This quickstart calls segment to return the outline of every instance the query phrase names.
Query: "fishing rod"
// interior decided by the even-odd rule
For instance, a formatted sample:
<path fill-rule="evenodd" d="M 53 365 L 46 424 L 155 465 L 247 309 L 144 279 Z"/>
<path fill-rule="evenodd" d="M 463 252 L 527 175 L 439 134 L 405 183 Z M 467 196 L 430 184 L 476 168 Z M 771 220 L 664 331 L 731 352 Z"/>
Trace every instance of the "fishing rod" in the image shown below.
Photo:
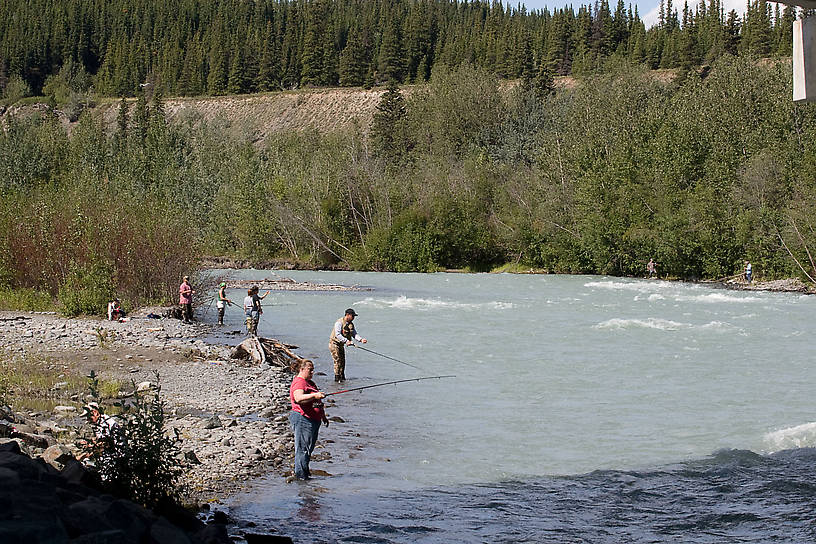
<path fill-rule="evenodd" d="M 425 370 L 408 362 L 407 362 L 385 355 L 369 349 L 363 347 L 357 344 L 351 344 L 351 347 L 356 347 L 362 350 L 385 358 L 411 367 L 420 370 Z"/>
<path fill-rule="evenodd" d="M 329 396 L 377 387 L 407 382 L 426 380 L 431 379 L 454 378 L 456 375 L 443 375 L 439 376 L 433 376 L 399 380 L 359 387 L 329 393 L 325 393 L 325 396 Z"/>

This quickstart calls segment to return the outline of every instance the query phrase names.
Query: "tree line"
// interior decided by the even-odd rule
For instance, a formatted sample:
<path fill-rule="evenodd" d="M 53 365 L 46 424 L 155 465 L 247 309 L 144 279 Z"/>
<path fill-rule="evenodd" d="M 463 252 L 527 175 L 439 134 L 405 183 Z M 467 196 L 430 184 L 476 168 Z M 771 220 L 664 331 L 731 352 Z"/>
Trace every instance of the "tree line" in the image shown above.
<path fill-rule="evenodd" d="M 761 56 L 785 56 L 791 54 L 791 23 L 797 16 L 794 8 L 771 7 L 765 0 L 749 0 L 744 17 L 733 11 L 725 14 L 720 0 L 702 0 L 696 5 L 673 6 L 672 0 L 661 0 L 658 24 L 647 29 L 636 9 L 620 0 L 613 7 L 608 0 L 550 11 L 508 7 L 499 1 L 413 0 L 183 0 L 172 2 L 153 0 L 29 0 L 24 2 L 0 1 L 0 90 L 7 100 L 33 94 L 58 94 L 61 86 L 48 85 L 50 79 L 62 72 L 62 93 L 94 91 L 101 96 L 134 96 L 148 83 L 167 96 L 223 95 L 316 86 L 370 86 L 394 79 L 403 84 L 427 81 L 436 65 L 454 67 L 466 63 L 501 78 L 533 77 L 543 72 L 550 75 L 585 74 L 600 71 L 611 58 L 655 68 L 683 68 L 712 62 L 721 56 L 749 53 Z"/>
<path fill-rule="evenodd" d="M 814 276 L 816 173 L 816 113 L 813 106 L 791 103 L 791 64 L 725 54 L 707 70 L 681 71 L 670 81 L 638 66 L 622 63 L 602 74 L 580 79 L 574 87 L 554 89 L 545 77 L 508 86 L 492 73 L 466 62 L 454 68 L 436 66 L 427 82 L 406 93 L 394 80 L 382 96 L 368 136 L 357 130 L 322 133 L 314 129 L 273 135 L 259 143 L 227 121 L 166 123 L 160 93 L 120 102 L 116 127 L 111 131 L 92 110 L 85 110 L 70 135 L 51 114 L 11 119 L 0 137 L 0 291 L 26 289 L 47 293 L 79 312 L 98 305 L 114 292 L 130 301 L 172 300 L 180 276 L 193 268 L 200 255 L 228 255 L 259 260 L 281 258 L 307 266 L 392 271 L 431 271 L 448 268 L 487 270 L 507 264 L 553 272 L 642 275 L 650 257 L 658 261 L 660 273 L 679 278 L 718 278 L 739 272 L 744 258 L 752 261 L 758 277 Z"/>

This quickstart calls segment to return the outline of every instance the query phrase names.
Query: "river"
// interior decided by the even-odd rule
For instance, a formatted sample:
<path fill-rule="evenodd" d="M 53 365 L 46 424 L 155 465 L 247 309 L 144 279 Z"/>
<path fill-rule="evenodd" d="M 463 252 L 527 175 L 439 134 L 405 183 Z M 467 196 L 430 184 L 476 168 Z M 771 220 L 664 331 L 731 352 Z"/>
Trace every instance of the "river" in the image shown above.
<path fill-rule="evenodd" d="M 812 327 L 816 298 L 804 295 L 720 290 L 697 284 L 591 276 L 482 274 L 405 274 L 297 271 L 284 274 L 296 280 L 364 286 L 371 291 L 321 292 L 273 292 L 266 301 L 260 333 L 300 345 L 299 354 L 315 360 L 318 386 L 336 391 L 327 344 L 330 328 L 346 307 L 355 307 L 357 328 L 369 341 L 366 347 L 417 367 L 348 348 L 345 388 L 424 376 L 452 375 L 456 378 L 411 382 L 334 396 L 328 412 L 345 420 L 321 429 L 318 459 L 311 465 L 332 475 L 289 484 L 274 476 L 229 503 L 234 516 L 304 542 L 724 542 L 814 542 L 816 443 Z M 234 278 L 263 278 L 265 271 L 240 271 Z M 239 326 L 242 317 L 234 311 L 227 324 Z"/>

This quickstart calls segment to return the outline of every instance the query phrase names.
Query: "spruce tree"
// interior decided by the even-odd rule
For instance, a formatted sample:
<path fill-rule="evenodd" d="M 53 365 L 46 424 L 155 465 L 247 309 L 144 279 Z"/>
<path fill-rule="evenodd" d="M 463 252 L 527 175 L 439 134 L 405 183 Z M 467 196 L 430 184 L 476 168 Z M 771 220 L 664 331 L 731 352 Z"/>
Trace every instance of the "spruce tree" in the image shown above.
<path fill-rule="evenodd" d="M 114 139 L 116 148 L 120 150 L 124 149 L 126 147 L 128 136 L 129 110 L 125 97 L 123 96 L 120 100 L 117 113 L 117 127 Z"/>
<path fill-rule="evenodd" d="M 339 73 L 339 81 L 341 86 L 360 86 L 364 84 L 365 79 L 368 68 L 368 64 L 366 61 L 366 49 L 363 43 L 363 38 L 358 30 L 354 29 L 350 31 L 349 38 L 340 56 Z"/>
<path fill-rule="evenodd" d="M 143 91 L 139 91 L 137 95 L 137 100 L 133 114 L 133 129 L 132 133 L 136 141 L 137 145 L 142 146 L 145 144 L 149 128 L 150 120 L 150 114 L 145 95 Z"/>
<path fill-rule="evenodd" d="M 391 79 L 376 108 L 373 118 L 371 130 L 371 138 L 376 152 L 388 160 L 394 160 L 402 153 L 404 145 L 400 125 L 406 114 L 404 99 L 400 91 L 398 81 Z"/>
<path fill-rule="evenodd" d="M 322 83 L 321 78 L 323 67 L 324 53 L 323 48 L 324 44 L 323 35 L 325 33 L 323 12 L 320 4 L 312 4 L 313 10 L 310 14 L 304 37 L 303 49 L 300 57 L 301 63 L 301 77 L 300 82 L 302 86 L 319 85 Z"/>
<path fill-rule="evenodd" d="M 241 47 L 235 47 L 230 67 L 226 90 L 227 94 L 243 94 L 247 92 L 247 83 L 246 68 L 244 64 L 244 59 Z"/>
<path fill-rule="evenodd" d="M 220 50 L 213 50 L 210 55 L 209 72 L 207 78 L 207 90 L 209 95 L 222 95 L 226 92 L 227 86 L 227 71 L 226 60 L 224 52 Z"/>
<path fill-rule="evenodd" d="M 555 89 L 553 71 L 549 63 L 542 62 L 539 67 L 537 74 L 532 83 L 536 95 L 540 98 L 548 96 L 554 93 Z"/>
<path fill-rule="evenodd" d="M 394 80 L 397 82 L 401 82 L 404 74 L 402 46 L 401 43 L 401 33 L 396 21 L 391 20 L 384 30 L 378 58 L 378 69 L 380 77 L 388 81 Z"/>

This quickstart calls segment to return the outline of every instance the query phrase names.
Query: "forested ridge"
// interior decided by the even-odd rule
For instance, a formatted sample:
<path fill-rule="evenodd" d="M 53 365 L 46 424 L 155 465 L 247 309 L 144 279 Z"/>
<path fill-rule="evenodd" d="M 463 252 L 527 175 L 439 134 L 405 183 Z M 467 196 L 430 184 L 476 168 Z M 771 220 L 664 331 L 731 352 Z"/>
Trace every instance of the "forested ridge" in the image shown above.
<path fill-rule="evenodd" d="M 0 5 L 0 88 L 7 99 L 29 94 L 54 94 L 55 89 L 47 86 L 48 78 L 67 69 L 74 92 L 94 91 L 101 96 L 134 96 L 146 82 L 154 85 L 166 96 L 222 95 L 317 86 L 368 86 L 394 79 L 404 84 L 426 81 L 437 64 L 455 67 L 465 62 L 501 78 L 533 77 L 537 74 L 580 75 L 599 71 L 611 57 L 653 68 L 686 68 L 713 61 L 725 54 L 752 54 L 760 56 L 789 56 L 791 49 L 791 24 L 797 15 L 794 8 L 771 7 L 765 0 L 749 0 L 746 14 L 724 13 L 719 0 L 673 5 L 671 0 L 661 0 L 659 23 L 647 30 L 636 9 L 620 0 L 613 6 L 606 0 L 550 11 L 508 7 L 499 2 L 435 0 L 184 0 L 169 2 L 154 0 L 1 0 Z"/>
<path fill-rule="evenodd" d="M 751 54 L 746 20 L 740 27 L 735 51 L 717 53 L 710 63 L 657 72 L 618 49 L 595 60 L 595 69 L 573 76 L 571 85 L 555 85 L 550 69 L 503 73 L 476 58 L 455 58 L 447 65 L 435 54 L 426 78 L 404 87 L 411 71 L 388 74 L 373 117 L 341 124 L 337 131 L 323 126 L 257 133 L 248 120 L 226 116 L 203 119 L 191 111 L 168 120 L 165 97 L 183 78 L 169 78 L 154 65 L 133 78 L 135 98 L 119 98 L 115 124 L 104 122 L 94 104 L 106 60 L 97 59 L 98 71 L 77 56 L 43 79 L 44 104 L 35 115 L 6 115 L 0 139 L 0 306 L 39 308 L 55 299 L 66 313 L 101 312 L 113 293 L 131 304 L 173 300 L 180 276 L 193 269 L 201 255 L 222 255 L 260 260 L 278 258 L 308 266 L 398 271 L 533 269 L 562 273 L 642 275 L 650 257 L 657 261 L 660 275 L 678 278 L 719 278 L 740 272 L 744 258 L 751 260 L 758 278 L 816 277 L 812 248 L 816 247 L 816 113 L 813 106 L 791 102 L 791 59 Z M 504 14 L 502 20 L 530 22 L 546 16 L 479 4 L 371 2 L 362 7 L 447 7 L 454 13 Z M 222 13 L 227 19 L 251 6 L 308 9 L 340 3 L 270 4 L 238 2 Z M 278 91 L 306 105 L 310 90 Z M 75 120 L 69 132 L 56 113 Z M 783 28 L 774 17 L 766 37 Z M 81 19 L 91 37 L 94 18 Z M 667 16 L 656 34 L 675 24 Z M 139 39 L 130 39 L 127 46 L 137 51 Z M 680 23 L 676 37 L 693 25 Z"/>

